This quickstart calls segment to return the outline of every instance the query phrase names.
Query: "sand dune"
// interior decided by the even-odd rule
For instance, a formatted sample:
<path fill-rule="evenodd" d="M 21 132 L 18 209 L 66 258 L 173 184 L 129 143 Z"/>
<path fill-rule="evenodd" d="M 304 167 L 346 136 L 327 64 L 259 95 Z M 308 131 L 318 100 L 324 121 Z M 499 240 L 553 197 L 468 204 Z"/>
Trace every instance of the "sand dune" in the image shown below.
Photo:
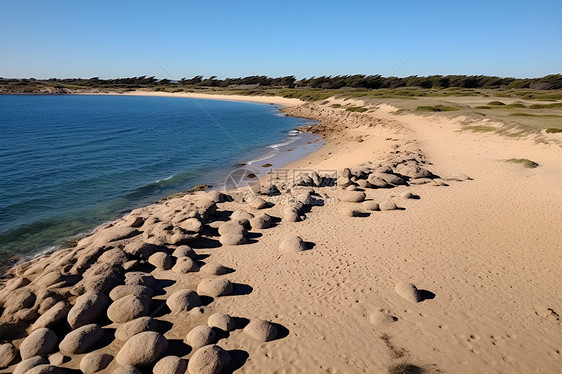
<path fill-rule="evenodd" d="M 15 277 L 0 291 L 2 307 L 0 337 L 8 344 L 0 348 L 7 353 L 25 347 L 25 357 L 44 356 L 55 366 L 75 369 L 94 361 L 103 372 L 113 372 L 126 364 L 135 364 L 147 372 L 172 367 L 179 372 L 218 372 L 333 373 L 386 372 L 396 365 L 411 364 L 431 373 L 549 373 L 562 371 L 561 297 L 562 237 L 562 161 L 558 144 L 537 144 L 532 140 L 461 132 L 458 120 L 397 114 L 386 105 L 361 114 L 324 105 L 301 103 L 284 109 L 287 114 L 321 121 L 306 130 L 323 135 L 328 143 L 317 152 L 272 173 L 250 191 L 200 192 L 139 209 L 79 242 L 77 246 L 14 268 Z M 54 320 L 42 327 L 55 333 L 57 344 L 40 346 L 35 339 L 27 338 L 37 317 L 48 311 Z M 540 165 L 530 170 L 504 161 L 511 158 L 529 158 Z M 12 360 L 0 361 L 6 373 L 23 366 L 18 352 Z M 89 348 L 79 341 L 81 335 L 97 336 L 100 327 L 102 332 Z M 53 335 L 41 329 L 32 337 Z M 269 194 L 273 182 L 280 194 Z M 265 102 L 291 104 L 264 97 Z"/>

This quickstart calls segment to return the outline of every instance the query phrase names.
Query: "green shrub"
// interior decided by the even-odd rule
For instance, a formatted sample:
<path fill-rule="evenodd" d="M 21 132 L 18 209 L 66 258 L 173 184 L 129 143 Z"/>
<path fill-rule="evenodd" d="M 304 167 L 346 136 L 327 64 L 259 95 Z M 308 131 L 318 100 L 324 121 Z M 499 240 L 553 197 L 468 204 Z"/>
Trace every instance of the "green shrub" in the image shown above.
<path fill-rule="evenodd" d="M 435 106 L 419 106 L 414 110 L 419 111 L 431 111 L 435 112 L 450 111 L 454 111 L 459 110 L 459 108 L 441 105 L 437 105 Z"/>
<path fill-rule="evenodd" d="M 506 105 L 502 102 L 498 101 L 492 101 L 487 104 L 488 105 L 493 105 L 497 106 Z"/>
<path fill-rule="evenodd" d="M 350 107 L 346 108 L 346 111 L 355 112 L 361 112 L 359 113 L 365 112 L 369 109 L 368 108 L 360 107 Z"/>
<path fill-rule="evenodd" d="M 548 128 L 544 131 L 547 133 L 562 133 L 562 129 L 558 128 Z"/>
<path fill-rule="evenodd" d="M 512 158 L 505 161 L 507 162 L 519 164 L 526 168 L 535 168 L 539 166 L 539 164 L 531 160 L 523 158 L 517 159 L 516 158 Z"/>
<path fill-rule="evenodd" d="M 334 104 L 330 106 L 333 108 L 340 108 L 341 106 L 341 104 Z"/>

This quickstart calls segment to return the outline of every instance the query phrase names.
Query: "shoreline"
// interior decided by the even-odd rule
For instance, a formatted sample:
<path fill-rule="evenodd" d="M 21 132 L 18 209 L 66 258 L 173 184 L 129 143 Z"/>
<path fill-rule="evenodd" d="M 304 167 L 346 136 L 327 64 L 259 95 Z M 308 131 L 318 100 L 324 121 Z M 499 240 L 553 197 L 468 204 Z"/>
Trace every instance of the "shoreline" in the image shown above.
<path fill-rule="evenodd" d="M 172 326 L 161 334 L 168 340 L 181 342 L 197 326 L 208 326 L 211 314 L 219 312 L 251 322 L 264 320 L 277 326 L 272 340 L 256 338 L 248 327 L 237 326 L 226 336 L 213 340 L 233 358 L 242 357 L 241 369 L 248 372 L 279 371 L 386 372 L 404 363 L 431 372 L 555 372 L 561 369 L 558 350 L 562 343 L 559 315 L 562 309 L 557 276 L 562 269 L 559 223 L 562 213 L 553 209 L 562 198 L 560 183 L 562 166 L 556 146 L 534 143 L 533 139 L 515 139 L 462 131 L 461 120 L 437 116 L 397 115 L 384 105 L 359 114 L 333 108 L 329 104 L 307 103 L 282 109 L 287 114 L 319 121 L 310 131 L 322 135 L 327 143 L 317 151 L 287 165 L 288 169 L 314 170 L 318 173 L 287 180 L 277 174 L 274 183 L 280 194 L 274 193 L 262 179 L 257 194 L 246 200 L 243 191 L 229 191 L 229 199 L 216 191 L 201 192 L 140 208 L 102 228 L 73 247 L 18 267 L 19 275 L 0 291 L 0 302 L 13 293 L 28 291 L 40 296 L 45 286 L 63 302 L 75 307 L 77 296 L 89 289 L 106 294 L 120 284 L 134 281 L 129 274 L 139 272 L 165 285 L 151 300 L 153 306 L 145 313 Z M 187 289 L 212 298 L 208 302 L 189 311 L 155 313 L 159 305 L 171 305 L 172 295 Z M 31 327 L 30 314 L 13 314 L 8 316 L 21 319 L 12 342 L 17 349 Z M 108 331 L 123 326 L 107 307 L 92 321 Z M 113 340 L 95 351 L 118 357 L 125 341 Z M 226 294 L 209 294 L 207 286 L 212 279 L 232 286 Z M 505 161 L 513 157 L 534 159 L 540 166 L 532 170 Z M 77 369 L 84 354 L 69 354 L 63 367 Z M 194 263 L 186 273 L 173 270 L 180 261 Z M 187 261 L 177 250 L 183 244 L 194 249 Z M 63 324 L 52 327 L 62 337 L 73 330 Z M 145 253 L 138 247 L 142 242 L 160 246 Z M 178 354 L 182 360 L 194 360 L 192 350 Z M 121 365 L 113 358 L 107 369 L 108 373 Z M 171 267 L 156 261 L 156 257 L 168 258 Z M 106 269 L 107 259 L 119 270 Z M 216 272 L 221 264 L 233 271 Z M 282 245 L 289 237 L 296 247 Z M 35 305 L 21 310 L 38 312 Z"/>

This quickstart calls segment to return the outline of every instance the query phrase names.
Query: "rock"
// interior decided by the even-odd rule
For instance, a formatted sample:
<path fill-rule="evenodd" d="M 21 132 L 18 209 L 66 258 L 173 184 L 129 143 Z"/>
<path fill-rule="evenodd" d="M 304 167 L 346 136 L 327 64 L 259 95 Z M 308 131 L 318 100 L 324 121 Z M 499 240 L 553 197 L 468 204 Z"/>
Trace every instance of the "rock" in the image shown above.
<path fill-rule="evenodd" d="M 13 344 L 9 343 L 4 343 L 6 344 L 0 344 L 0 369 L 6 368 L 7 367 L 11 365 L 16 358 L 17 356 L 17 350 Z"/>
<path fill-rule="evenodd" d="M 215 264 L 211 263 L 212 264 L 206 264 L 202 269 L 202 271 L 209 275 L 223 275 L 231 272 L 233 270 L 229 268 L 219 264 Z"/>
<path fill-rule="evenodd" d="M 257 229 L 266 229 L 270 227 L 272 223 L 272 217 L 266 214 L 264 214 L 255 217 L 250 220 L 250 224 L 252 228 L 252 229 L 256 230 Z"/>
<path fill-rule="evenodd" d="M 189 257 L 193 259 L 195 259 L 197 255 L 196 254 L 194 250 L 190 247 L 186 245 L 182 245 L 178 247 L 177 247 L 171 255 L 177 258 L 185 257 Z"/>
<path fill-rule="evenodd" d="M 128 261 L 127 255 L 122 249 L 118 248 L 112 248 L 114 249 L 107 250 L 101 254 L 97 261 L 99 263 L 106 263 L 114 265 L 122 265 Z"/>
<path fill-rule="evenodd" d="M 153 287 L 155 284 L 155 279 L 151 274 L 143 272 L 139 272 L 135 271 L 136 272 L 130 272 L 126 273 L 125 278 L 125 285 L 140 285 L 148 287 Z"/>
<path fill-rule="evenodd" d="M 230 364 L 231 360 L 230 354 L 218 346 L 216 345 L 209 345 L 201 348 L 196 351 L 188 362 L 188 370 L 190 374 L 219 374 Z"/>
<path fill-rule="evenodd" d="M 203 219 L 207 219 L 212 216 L 216 214 L 217 207 L 215 202 L 208 199 L 209 198 L 204 198 L 199 200 L 195 201 L 195 204 L 197 208 L 199 213 Z"/>
<path fill-rule="evenodd" d="M 379 204 L 373 201 L 365 201 L 363 204 L 364 209 L 371 211 L 375 211 L 379 210 Z"/>
<path fill-rule="evenodd" d="M 171 268 L 173 264 L 172 258 L 167 254 L 163 252 L 157 252 L 155 253 L 149 257 L 148 262 L 155 267 L 160 270 L 167 270 Z"/>
<path fill-rule="evenodd" d="M 301 220 L 300 214 L 298 210 L 296 208 L 292 207 L 287 207 L 284 212 L 284 220 L 288 222 L 297 222 Z"/>
<path fill-rule="evenodd" d="M 148 316 L 144 316 L 125 323 L 118 327 L 115 332 L 115 338 L 121 341 L 127 341 L 133 336 L 141 332 L 148 331 L 157 331 L 159 327 L 158 321 Z"/>
<path fill-rule="evenodd" d="M 5 308 L 3 315 L 5 316 L 13 313 L 22 309 L 25 309 L 33 307 L 36 301 L 36 295 L 28 289 L 24 288 L 15 290 L 8 294 L 6 301 L 4 306 Z"/>
<path fill-rule="evenodd" d="M 408 199 L 412 199 L 414 197 L 412 193 L 408 191 L 404 191 L 406 192 L 402 192 L 400 196 L 402 197 L 400 198 Z"/>
<path fill-rule="evenodd" d="M 141 367 L 149 365 L 157 361 L 168 349 L 168 341 L 159 333 L 151 331 L 146 331 L 135 335 L 128 340 L 123 346 L 116 357 L 116 361 L 121 365 L 131 365 Z"/>
<path fill-rule="evenodd" d="M 349 185 L 346 189 L 348 191 L 356 191 L 357 189 L 357 185 L 353 184 Z"/>
<path fill-rule="evenodd" d="M 193 308 L 202 305 L 201 299 L 197 293 L 192 290 L 185 289 L 177 291 L 170 295 L 166 302 L 166 304 L 172 312 L 174 314 L 191 310 Z"/>
<path fill-rule="evenodd" d="M 100 230 L 93 235 L 93 242 L 94 246 L 100 247 L 108 244 L 109 243 L 130 238 L 140 234 L 140 232 L 134 228 L 128 227 L 108 227 Z"/>
<path fill-rule="evenodd" d="M 393 174 L 383 173 L 376 173 L 375 175 L 380 178 L 384 180 L 387 183 L 393 185 L 400 185 L 405 184 L 405 181 L 401 178 Z"/>
<path fill-rule="evenodd" d="M 47 288 L 51 286 L 64 281 L 64 277 L 61 273 L 60 271 L 52 271 L 45 274 L 44 274 L 39 277 L 32 282 L 35 285 L 42 288 Z"/>
<path fill-rule="evenodd" d="M 247 232 L 243 225 L 241 224 L 237 221 L 228 221 L 221 225 L 218 229 L 218 231 L 219 235 L 223 236 L 229 234 L 241 234 L 246 237 L 247 233 Z"/>
<path fill-rule="evenodd" d="M 270 322 L 256 319 L 251 321 L 244 329 L 243 332 L 255 340 L 259 342 L 266 342 L 272 340 L 276 338 L 278 333 L 276 326 Z"/>
<path fill-rule="evenodd" d="M 141 241 L 137 241 L 127 244 L 124 248 L 124 252 L 132 256 L 136 257 L 140 259 L 148 259 L 152 255 L 158 251 L 159 251 L 159 247 L 153 244 L 148 243 Z"/>
<path fill-rule="evenodd" d="M 45 314 L 46 312 L 54 306 L 60 301 L 58 296 L 52 295 L 54 296 L 47 296 L 41 301 L 39 305 L 38 312 L 41 315 Z"/>
<path fill-rule="evenodd" d="M 121 366 L 114 370 L 112 374 L 141 374 L 143 373 L 134 366 L 130 365 L 125 365 L 127 366 Z"/>
<path fill-rule="evenodd" d="M 68 313 L 67 319 L 70 326 L 73 329 L 89 324 L 95 321 L 96 319 L 104 314 L 109 303 L 109 298 L 103 293 L 92 291 L 90 291 L 77 298 L 75 304 Z"/>
<path fill-rule="evenodd" d="M 396 293 L 405 299 L 410 302 L 415 303 L 422 301 L 422 297 L 419 291 L 416 286 L 411 283 L 403 281 L 396 284 L 395 289 Z"/>
<path fill-rule="evenodd" d="M 53 331 L 47 328 L 39 328 L 33 332 L 27 337 L 24 339 L 19 348 L 21 356 L 23 360 L 36 356 L 45 356 L 56 351 L 57 345 L 59 338 Z"/>
<path fill-rule="evenodd" d="M 220 243 L 223 245 L 239 245 L 244 244 L 247 242 L 247 238 L 243 234 L 237 233 L 232 233 L 234 234 L 229 234 L 221 235 L 219 239 Z"/>
<path fill-rule="evenodd" d="M 119 284 L 123 283 L 123 267 L 114 264 L 104 263 L 96 263 L 83 273 L 83 280 L 73 288 L 72 293 L 76 295 L 80 295 L 90 291 L 100 292 L 104 294 Z"/>
<path fill-rule="evenodd" d="M 184 342 L 194 349 L 194 350 L 203 346 L 215 343 L 216 339 L 216 333 L 211 327 L 207 326 L 196 326 L 189 332 L 184 340 Z"/>
<path fill-rule="evenodd" d="M 83 326 L 67 334 L 59 345 L 59 348 L 61 352 L 68 355 L 85 353 L 99 341 L 103 338 L 104 332 L 100 326 L 95 324 L 88 324 L 90 325 Z"/>
<path fill-rule="evenodd" d="M 231 294 L 233 292 L 234 288 L 232 284 L 228 279 L 222 278 L 207 278 L 202 280 L 199 284 L 197 288 L 197 293 L 201 295 L 205 295 L 213 297 L 223 296 Z"/>
<path fill-rule="evenodd" d="M 47 365 L 49 364 L 49 362 L 46 358 L 38 356 L 37 356 L 24 360 L 17 365 L 13 373 L 14 374 L 25 374 L 35 367 Z"/>
<path fill-rule="evenodd" d="M 405 163 L 403 164 L 398 164 L 395 169 L 397 173 L 408 177 L 412 179 L 419 178 L 432 178 L 433 174 L 424 168 L 414 164 Z"/>
<path fill-rule="evenodd" d="M 366 195 L 364 192 L 360 191 L 345 191 L 342 195 L 341 200 L 347 202 L 361 202 L 365 200 Z"/>
<path fill-rule="evenodd" d="M 187 367 L 187 361 L 177 356 L 166 356 L 158 361 L 155 365 L 153 369 L 153 373 L 164 374 L 185 374 Z"/>
<path fill-rule="evenodd" d="M 472 178 L 465 174 L 455 174 L 445 179 L 448 181 L 462 181 L 471 180 Z"/>
<path fill-rule="evenodd" d="M 215 190 L 208 192 L 206 196 L 207 199 L 215 203 L 221 203 L 226 201 L 227 199 L 227 195 Z"/>
<path fill-rule="evenodd" d="M 378 326 L 394 322 L 398 319 L 397 318 L 389 314 L 390 313 L 386 310 L 382 309 L 381 310 L 375 311 L 370 315 L 370 322 L 375 325 Z"/>
<path fill-rule="evenodd" d="M 67 356 L 60 352 L 58 352 L 49 356 L 49 360 L 48 358 L 50 364 L 55 366 L 59 366 L 69 361 L 70 361 L 71 358 Z"/>
<path fill-rule="evenodd" d="M 373 186 L 365 179 L 361 179 L 357 180 L 357 186 L 364 189 L 368 188 L 372 188 Z"/>
<path fill-rule="evenodd" d="M 31 331 L 44 327 L 50 328 L 60 321 L 66 318 L 71 308 L 65 301 L 60 301 L 48 310 L 42 315 L 36 321 L 31 327 Z"/>
<path fill-rule="evenodd" d="M 150 298 L 131 295 L 128 295 L 113 302 L 107 310 L 107 315 L 110 320 L 117 323 L 125 323 L 142 316 L 145 316 L 149 314 L 152 301 Z"/>
<path fill-rule="evenodd" d="M 209 317 L 207 322 L 209 327 L 214 327 L 220 329 L 224 331 L 229 332 L 235 329 L 235 322 L 233 318 L 227 314 L 221 313 L 215 313 Z"/>
<path fill-rule="evenodd" d="M 258 197 L 258 198 L 253 199 L 249 204 L 250 206 L 251 207 L 255 209 L 262 209 L 267 208 L 268 204 L 264 199 Z"/>
<path fill-rule="evenodd" d="M 437 186 L 448 186 L 448 185 L 443 179 L 439 178 L 435 178 L 434 180 L 433 178 L 433 183 Z"/>
<path fill-rule="evenodd" d="M 393 201 L 389 200 L 384 200 L 380 205 L 380 210 L 384 211 L 395 210 L 397 209 L 397 207 L 395 203 Z"/>
<path fill-rule="evenodd" d="M 113 356 L 105 353 L 99 352 L 93 352 L 86 355 L 81 359 L 80 364 L 80 370 L 85 374 L 90 374 L 98 372 L 104 370 L 110 363 L 113 359 Z"/>
<path fill-rule="evenodd" d="M 237 222 L 244 221 L 244 220 L 249 221 L 253 218 L 254 218 L 254 215 L 243 210 L 237 210 L 232 213 L 230 217 L 231 221 Z"/>
<path fill-rule="evenodd" d="M 340 213 L 344 216 L 351 217 L 357 217 L 361 216 L 361 212 L 360 211 L 348 206 L 344 206 L 339 209 Z"/>
<path fill-rule="evenodd" d="M 195 272 L 199 271 L 199 267 L 197 264 L 192 258 L 188 257 L 179 257 L 176 262 L 176 263 L 172 269 L 173 272 L 183 274 L 190 272 Z"/>
<path fill-rule="evenodd" d="M 385 188 L 389 187 L 389 185 L 386 181 L 375 174 L 372 174 L 368 177 L 367 181 L 372 187 L 377 188 Z"/>
<path fill-rule="evenodd" d="M 349 179 L 353 176 L 352 175 L 350 168 L 345 168 L 341 171 L 340 175 L 342 178 Z"/>
<path fill-rule="evenodd" d="M 279 248 L 281 252 L 286 252 L 284 253 L 293 252 L 299 252 L 303 251 L 307 249 L 306 245 L 300 236 L 290 236 L 282 241 L 280 244 Z"/>
<path fill-rule="evenodd" d="M 199 233 L 203 231 L 204 227 L 204 225 L 202 221 L 197 218 L 193 217 L 191 217 L 179 223 L 178 226 L 185 230 L 189 232 L 195 233 Z"/>
<path fill-rule="evenodd" d="M 65 372 L 63 369 L 49 364 L 45 364 L 47 365 L 39 365 L 34 367 L 25 373 L 28 374 L 64 374 Z"/>
<path fill-rule="evenodd" d="M 121 285 L 112 289 L 110 293 L 109 292 L 109 297 L 114 301 L 118 300 L 126 296 L 132 295 L 132 296 L 149 298 L 153 298 L 153 291 L 150 287 L 139 285 Z"/>

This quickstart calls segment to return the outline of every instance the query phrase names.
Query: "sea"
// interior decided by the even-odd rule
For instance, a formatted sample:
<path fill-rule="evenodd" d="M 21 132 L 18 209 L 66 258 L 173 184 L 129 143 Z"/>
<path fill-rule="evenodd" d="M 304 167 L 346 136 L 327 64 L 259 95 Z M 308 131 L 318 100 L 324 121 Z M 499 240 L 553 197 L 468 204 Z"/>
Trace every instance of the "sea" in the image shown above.
<path fill-rule="evenodd" d="M 114 95 L 0 95 L 0 266 L 61 247 L 66 240 L 89 232 L 104 223 L 117 218 L 136 208 L 201 184 L 207 184 L 220 189 L 228 175 L 239 167 L 255 166 L 257 174 L 267 172 L 268 168 L 279 167 L 319 148 L 321 144 L 317 136 L 294 130 L 312 121 L 283 115 L 276 105 L 229 101 L 195 99 L 187 97 L 162 97 Z"/>

